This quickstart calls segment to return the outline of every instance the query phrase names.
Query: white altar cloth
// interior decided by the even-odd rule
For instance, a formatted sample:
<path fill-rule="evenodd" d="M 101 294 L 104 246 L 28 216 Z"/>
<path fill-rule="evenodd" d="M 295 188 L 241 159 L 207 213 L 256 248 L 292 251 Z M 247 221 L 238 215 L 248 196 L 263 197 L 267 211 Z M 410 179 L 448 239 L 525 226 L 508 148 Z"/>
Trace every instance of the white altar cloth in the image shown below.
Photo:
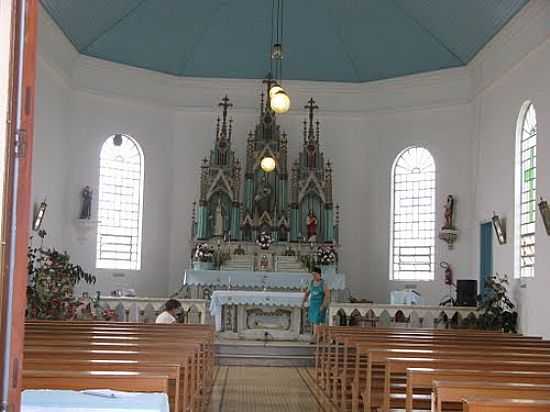
<path fill-rule="evenodd" d="M 283 292 L 261 291 L 214 291 L 211 297 L 210 309 L 211 315 L 215 318 L 216 331 L 221 331 L 221 312 L 223 304 L 242 305 L 275 306 L 299 307 L 303 304 L 304 293 L 298 292 Z"/>
<path fill-rule="evenodd" d="M 107 390 L 92 390 L 82 391 L 60 390 L 24 390 L 22 393 L 21 412 L 141 412 L 169 412 L 169 407 L 167 395 L 163 393 L 146 393 L 122 392 Z"/>
<path fill-rule="evenodd" d="M 313 277 L 308 273 L 266 272 L 228 271 L 204 270 L 190 270 L 185 272 L 184 281 L 184 285 L 209 286 L 237 287 L 276 288 L 292 288 L 305 289 Z M 341 273 L 329 273 L 322 275 L 330 289 L 344 290 L 346 286 L 345 275 Z"/>

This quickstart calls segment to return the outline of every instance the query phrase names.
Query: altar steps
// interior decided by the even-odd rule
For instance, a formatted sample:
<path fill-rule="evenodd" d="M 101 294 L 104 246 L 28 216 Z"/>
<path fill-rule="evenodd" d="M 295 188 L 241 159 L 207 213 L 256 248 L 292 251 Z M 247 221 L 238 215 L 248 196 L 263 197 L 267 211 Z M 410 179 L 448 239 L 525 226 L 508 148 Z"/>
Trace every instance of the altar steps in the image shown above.
<path fill-rule="evenodd" d="M 269 342 L 265 344 L 262 342 L 246 342 L 237 341 L 233 342 L 222 342 L 215 344 L 216 360 L 217 365 L 222 366 L 263 366 L 286 367 L 310 367 L 314 366 L 314 354 L 315 346 L 307 344 L 294 342 Z"/>
<path fill-rule="evenodd" d="M 247 255 L 233 255 L 230 260 L 229 260 L 222 266 L 221 270 L 226 271 L 253 271 L 253 256 Z"/>

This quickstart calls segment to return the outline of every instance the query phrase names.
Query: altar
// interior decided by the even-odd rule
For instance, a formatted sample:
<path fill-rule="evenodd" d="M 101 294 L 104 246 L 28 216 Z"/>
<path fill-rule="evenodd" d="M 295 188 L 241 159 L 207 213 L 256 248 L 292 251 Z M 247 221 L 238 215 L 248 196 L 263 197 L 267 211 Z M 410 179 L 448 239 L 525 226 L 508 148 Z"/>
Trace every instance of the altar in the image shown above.
<path fill-rule="evenodd" d="M 222 291 L 214 291 L 211 298 L 210 312 L 215 321 L 216 331 L 225 338 L 271 340 L 306 340 L 310 338 L 306 325 L 307 321 L 303 304 L 304 293 L 298 292 L 249 291 L 226 290 Z"/>

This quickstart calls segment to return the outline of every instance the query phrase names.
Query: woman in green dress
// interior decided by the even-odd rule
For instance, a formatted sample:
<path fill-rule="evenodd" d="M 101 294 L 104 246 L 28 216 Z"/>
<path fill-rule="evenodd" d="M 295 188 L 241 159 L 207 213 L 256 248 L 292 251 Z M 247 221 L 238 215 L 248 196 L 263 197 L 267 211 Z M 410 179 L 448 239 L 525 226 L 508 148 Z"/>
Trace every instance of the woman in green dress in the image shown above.
<path fill-rule="evenodd" d="M 305 292 L 304 299 L 304 304 L 306 303 L 309 297 L 308 319 L 313 326 L 313 332 L 314 336 L 318 336 L 318 326 L 325 322 L 325 318 L 326 310 L 330 301 L 330 291 L 321 276 L 321 270 L 317 267 L 312 268 L 312 274 L 313 278 Z"/>

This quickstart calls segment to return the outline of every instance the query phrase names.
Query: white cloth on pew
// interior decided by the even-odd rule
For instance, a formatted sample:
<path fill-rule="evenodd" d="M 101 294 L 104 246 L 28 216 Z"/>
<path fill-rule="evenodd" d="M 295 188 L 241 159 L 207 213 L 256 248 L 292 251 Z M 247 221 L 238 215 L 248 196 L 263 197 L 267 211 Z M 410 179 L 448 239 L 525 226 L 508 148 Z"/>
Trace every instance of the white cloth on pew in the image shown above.
<path fill-rule="evenodd" d="M 101 390 L 74 391 L 68 390 L 24 390 L 22 393 L 21 412 L 105 412 L 109 411 L 116 412 L 169 412 L 168 396 L 164 393 L 121 392 L 105 389 Z"/>
<path fill-rule="evenodd" d="M 283 292 L 261 291 L 214 291 L 211 296 L 210 311 L 215 320 L 216 330 L 221 331 L 221 313 L 223 304 L 240 305 L 271 306 L 279 306 L 298 307 L 302 305 L 304 297 L 304 293 L 300 292 Z"/>

